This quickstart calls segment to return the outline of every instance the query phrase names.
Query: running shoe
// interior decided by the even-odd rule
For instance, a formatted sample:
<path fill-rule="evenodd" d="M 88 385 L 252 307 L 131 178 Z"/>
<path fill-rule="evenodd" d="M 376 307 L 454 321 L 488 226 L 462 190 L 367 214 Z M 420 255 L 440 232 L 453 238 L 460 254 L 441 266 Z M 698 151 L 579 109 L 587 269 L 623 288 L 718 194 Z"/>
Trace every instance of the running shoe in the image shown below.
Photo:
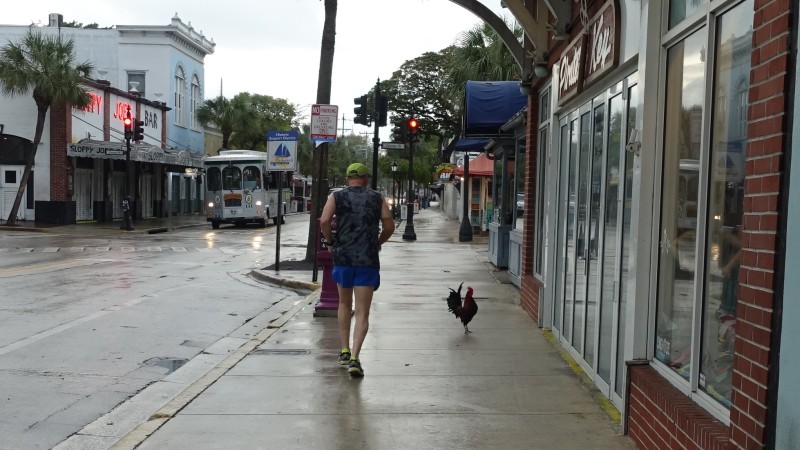
<path fill-rule="evenodd" d="M 352 378 L 358 378 L 364 376 L 364 372 L 359 360 L 355 359 L 350 359 L 348 367 L 348 372 Z"/>

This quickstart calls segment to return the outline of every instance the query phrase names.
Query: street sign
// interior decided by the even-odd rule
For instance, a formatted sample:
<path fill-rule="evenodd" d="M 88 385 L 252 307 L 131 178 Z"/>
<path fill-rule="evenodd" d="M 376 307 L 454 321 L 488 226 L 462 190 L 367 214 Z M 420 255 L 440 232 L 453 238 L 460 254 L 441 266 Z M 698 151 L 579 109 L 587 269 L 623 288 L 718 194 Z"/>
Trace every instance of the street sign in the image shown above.
<path fill-rule="evenodd" d="M 105 152 L 106 155 L 120 155 L 124 154 L 124 151 L 122 150 L 117 150 L 107 149 Z"/>
<path fill-rule="evenodd" d="M 388 150 L 400 150 L 405 149 L 405 144 L 401 142 L 382 142 L 381 145 L 382 148 Z"/>
<path fill-rule="evenodd" d="M 296 171 L 298 162 L 296 152 L 298 136 L 297 131 L 292 130 L 288 131 L 269 131 L 267 135 L 267 152 L 268 156 L 267 171 Z"/>
<path fill-rule="evenodd" d="M 316 143 L 327 142 L 335 142 L 337 134 L 338 116 L 338 106 L 334 105 L 329 105 L 313 104 L 311 111 L 311 125 L 310 140 Z"/>

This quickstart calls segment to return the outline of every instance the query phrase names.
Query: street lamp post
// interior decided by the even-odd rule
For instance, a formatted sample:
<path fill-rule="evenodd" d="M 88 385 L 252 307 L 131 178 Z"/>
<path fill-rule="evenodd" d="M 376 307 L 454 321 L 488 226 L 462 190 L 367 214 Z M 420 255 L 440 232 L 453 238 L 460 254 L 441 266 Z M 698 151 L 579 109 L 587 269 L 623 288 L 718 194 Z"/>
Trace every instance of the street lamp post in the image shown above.
<path fill-rule="evenodd" d="M 396 211 L 398 207 L 397 202 L 396 190 L 395 190 L 397 182 L 396 179 L 396 173 L 398 166 L 397 162 L 393 161 L 390 166 L 392 174 L 392 178 L 393 182 L 392 187 L 392 196 L 393 202 L 392 213 L 394 217 Z"/>
<path fill-rule="evenodd" d="M 464 242 L 473 241 L 473 234 L 471 221 L 470 200 L 470 194 L 469 153 L 465 151 L 464 156 L 464 171 L 461 183 L 461 190 L 463 210 L 463 217 L 459 232 L 459 241 Z"/>
<path fill-rule="evenodd" d="M 414 187 L 413 182 L 413 162 L 414 144 L 418 131 L 418 122 L 413 116 L 407 121 L 409 141 L 409 156 L 408 175 L 407 210 L 406 225 L 402 239 L 408 241 L 416 241 L 416 233 L 415 233 L 413 220 L 414 212 L 413 208 L 414 200 L 413 191 Z"/>

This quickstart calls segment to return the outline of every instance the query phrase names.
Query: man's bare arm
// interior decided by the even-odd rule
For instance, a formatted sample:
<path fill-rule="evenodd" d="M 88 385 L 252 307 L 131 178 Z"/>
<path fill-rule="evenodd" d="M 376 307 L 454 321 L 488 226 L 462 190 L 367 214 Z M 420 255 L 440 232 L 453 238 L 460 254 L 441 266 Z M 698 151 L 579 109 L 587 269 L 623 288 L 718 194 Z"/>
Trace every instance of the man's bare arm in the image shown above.
<path fill-rule="evenodd" d="M 332 220 L 335 213 L 336 206 L 333 194 L 329 195 L 320 217 L 320 224 L 321 232 L 330 246 L 333 242 L 332 235 Z"/>
<path fill-rule="evenodd" d="M 382 203 L 381 212 L 381 218 L 382 228 L 381 232 L 379 236 L 379 246 L 389 240 L 393 233 L 395 228 L 394 220 L 393 220 L 391 212 L 387 202 L 386 203 L 385 198 Z"/>

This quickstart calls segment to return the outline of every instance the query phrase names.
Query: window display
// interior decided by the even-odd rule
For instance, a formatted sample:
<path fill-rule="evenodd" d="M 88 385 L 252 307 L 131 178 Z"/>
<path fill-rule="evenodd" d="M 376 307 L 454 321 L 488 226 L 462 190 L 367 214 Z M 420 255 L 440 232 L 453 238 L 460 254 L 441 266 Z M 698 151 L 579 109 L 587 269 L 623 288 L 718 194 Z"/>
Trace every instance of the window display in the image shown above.
<path fill-rule="evenodd" d="M 701 365 L 699 386 L 726 407 L 730 407 L 737 300 L 738 296 L 740 251 L 740 236 L 743 216 L 744 164 L 746 145 L 746 113 L 751 63 L 752 29 L 752 1 L 747 1 L 721 17 L 718 26 L 714 85 L 716 94 L 712 124 L 712 133 L 708 195 L 705 301 L 703 317 Z"/>

